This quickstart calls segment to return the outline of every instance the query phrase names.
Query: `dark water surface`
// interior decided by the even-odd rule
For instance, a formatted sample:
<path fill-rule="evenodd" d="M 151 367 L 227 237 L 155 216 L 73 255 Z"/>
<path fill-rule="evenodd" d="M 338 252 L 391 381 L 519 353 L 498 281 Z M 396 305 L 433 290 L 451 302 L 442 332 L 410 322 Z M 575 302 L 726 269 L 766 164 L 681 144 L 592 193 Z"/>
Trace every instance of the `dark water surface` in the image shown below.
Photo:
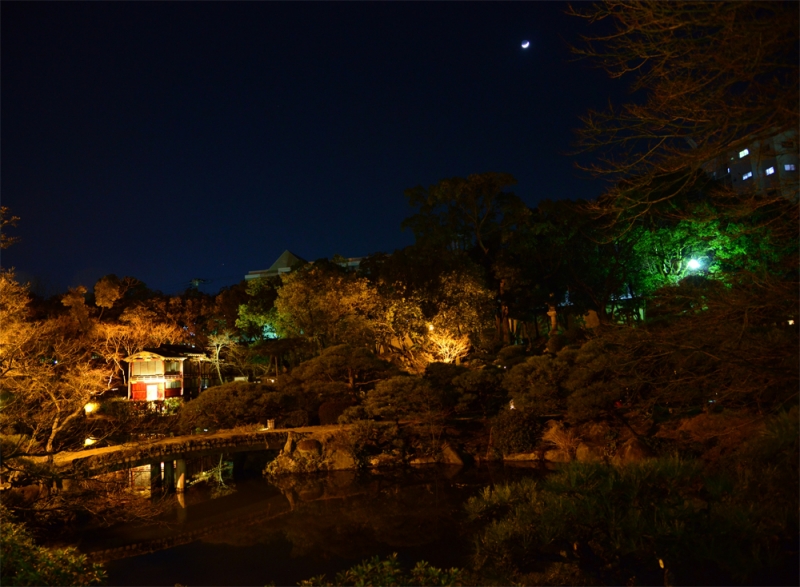
<path fill-rule="evenodd" d="M 466 500 L 488 485 L 544 474 L 541 469 L 522 467 L 433 467 L 415 470 L 370 472 L 359 474 L 350 471 L 280 479 L 275 485 L 262 479 L 239 480 L 222 489 L 194 486 L 187 493 L 182 508 L 174 495 L 175 505 L 160 524 L 112 529 L 84 536 L 79 547 L 105 563 L 110 585 L 295 585 L 301 580 L 325 573 L 331 580 L 336 573 L 375 555 L 385 556 L 397 551 L 399 559 L 408 566 L 421 559 L 439 567 L 466 566 L 472 547 L 472 529 L 468 526 L 463 506 Z"/>

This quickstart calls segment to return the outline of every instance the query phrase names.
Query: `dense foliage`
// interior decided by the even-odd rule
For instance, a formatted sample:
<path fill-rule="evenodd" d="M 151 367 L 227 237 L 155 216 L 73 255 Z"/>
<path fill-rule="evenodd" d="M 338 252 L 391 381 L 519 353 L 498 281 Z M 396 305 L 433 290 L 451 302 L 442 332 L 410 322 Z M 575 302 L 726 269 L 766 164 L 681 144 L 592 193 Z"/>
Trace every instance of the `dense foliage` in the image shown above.
<path fill-rule="evenodd" d="M 393 554 L 385 559 L 374 557 L 337 574 L 333 582 L 327 581 L 324 575 L 299 582 L 302 587 L 320 586 L 327 587 L 357 585 L 379 585 L 389 587 L 394 587 L 406 585 L 431 586 L 453 586 L 462 584 L 462 570 L 455 568 L 445 570 L 430 566 L 426 561 L 419 561 L 411 570 L 405 571 L 397 560 L 397 555 Z"/>
<path fill-rule="evenodd" d="M 85 556 L 78 553 L 77 549 L 70 547 L 62 549 L 49 549 L 36 544 L 23 525 L 12 520 L 8 511 L 0 505 L 0 581 L 3 585 L 14 586 L 83 586 L 104 584 L 105 574 L 101 565 L 88 563 Z"/>
<path fill-rule="evenodd" d="M 181 430 L 188 433 L 196 429 L 228 429 L 243 425 L 258 424 L 265 426 L 268 420 L 273 419 L 283 425 L 293 412 L 297 410 L 298 397 L 276 390 L 272 385 L 241 382 L 234 382 L 211 388 L 202 394 L 195 400 L 186 404 L 180 412 L 179 425 Z"/>
<path fill-rule="evenodd" d="M 772 573 L 786 570 L 798 532 L 797 495 L 798 488 L 798 416 L 796 409 L 772 419 L 763 435 L 752 440 L 733 460 L 712 471 L 695 462 L 669 457 L 616 468 L 601 464 L 573 464 L 541 481 L 528 480 L 487 489 L 468 503 L 468 512 L 485 526 L 476 542 L 475 565 L 488 578 L 504 584 L 510 582 L 576 581 L 582 584 L 710 584 L 789 579 Z M 561 577 L 547 577 L 554 562 L 570 566 Z M 758 498 L 769 487 L 770 500 Z"/>

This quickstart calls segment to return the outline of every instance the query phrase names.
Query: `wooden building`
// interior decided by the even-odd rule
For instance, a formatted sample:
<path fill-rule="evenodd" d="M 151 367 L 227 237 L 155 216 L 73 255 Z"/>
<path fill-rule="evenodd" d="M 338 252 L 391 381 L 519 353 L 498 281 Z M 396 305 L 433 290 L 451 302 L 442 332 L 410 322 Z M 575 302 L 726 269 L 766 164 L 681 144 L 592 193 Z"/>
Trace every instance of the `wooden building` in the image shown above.
<path fill-rule="evenodd" d="M 212 368 L 211 361 L 202 350 L 190 346 L 164 345 L 155 349 L 145 349 L 130 356 L 125 360 L 128 365 L 128 399 L 136 401 L 155 401 L 179 397 L 190 399 L 197 397 L 199 393 L 208 387 Z"/>

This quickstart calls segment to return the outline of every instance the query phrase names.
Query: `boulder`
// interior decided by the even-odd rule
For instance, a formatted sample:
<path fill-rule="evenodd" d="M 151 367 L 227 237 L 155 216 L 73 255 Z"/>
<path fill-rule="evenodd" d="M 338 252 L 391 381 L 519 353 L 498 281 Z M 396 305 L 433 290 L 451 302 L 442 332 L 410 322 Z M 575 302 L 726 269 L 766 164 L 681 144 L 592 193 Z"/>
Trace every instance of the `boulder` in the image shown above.
<path fill-rule="evenodd" d="M 351 454 L 347 451 L 340 448 L 336 448 L 327 455 L 327 468 L 330 470 L 348 470 L 357 468 L 357 463 Z"/>
<path fill-rule="evenodd" d="M 554 449 L 545 451 L 544 455 L 544 459 L 550 462 L 564 463 L 572 461 L 570 455 L 566 452 L 559 449 Z"/>
<path fill-rule="evenodd" d="M 380 454 L 369 458 L 369 466 L 376 468 L 388 466 L 393 466 L 397 464 L 398 460 L 395 456 L 387 454 Z"/>
<path fill-rule="evenodd" d="M 539 460 L 539 454 L 536 452 L 532 452 L 528 453 L 516 453 L 502 456 L 504 461 L 535 461 Z"/>
<path fill-rule="evenodd" d="M 641 461 L 651 456 L 649 451 L 636 437 L 632 437 L 622 444 L 613 458 L 612 463 L 616 465 L 624 465 Z"/>
<path fill-rule="evenodd" d="M 583 436 L 590 439 L 600 442 L 605 441 L 611 429 L 607 422 L 593 422 L 582 427 Z"/>
<path fill-rule="evenodd" d="M 292 432 L 288 433 L 286 442 L 283 449 L 283 453 L 288 455 L 292 453 L 294 449 L 294 444 Z"/>
<path fill-rule="evenodd" d="M 443 464 L 454 465 L 463 465 L 464 461 L 455 449 L 449 444 L 445 442 L 441 449 L 441 461 Z"/>
<path fill-rule="evenodd" d="M 320 454 L 322 446 L 318 440 L 312 438 L 308 438 L 304 439 L 297 443 L 296 448 L 297 452 L 307 453 Z"/>
<path fill-rule="evenodd" d="M 594 462 L 599 462 L 603 461 L 604 453 L 602 448 L 594 445 L 588 445 L 582 442 L 579 445 L 576 451 L 576 460 L 583 463 Z"/>

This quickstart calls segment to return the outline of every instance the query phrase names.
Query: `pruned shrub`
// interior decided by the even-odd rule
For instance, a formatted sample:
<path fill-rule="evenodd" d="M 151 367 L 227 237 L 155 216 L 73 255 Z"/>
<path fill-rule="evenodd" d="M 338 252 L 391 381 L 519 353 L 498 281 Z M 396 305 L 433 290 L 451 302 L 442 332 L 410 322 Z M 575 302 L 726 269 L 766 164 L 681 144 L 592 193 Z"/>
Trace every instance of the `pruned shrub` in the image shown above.
<path fill-rule="evenodd" d="M 496 364 L 502 367 L 509 369 L 518 364 L 525 361 L 526 357 L 526 351 L 524 346 L 520 345 L 511 345 L 502 348 L 497 354 Z"/>
<path fill-rule="evenodd" d="M 508 409 L 502 411 L 491 420 L 492 447 L 502 455 L 532 451 L 538 442 L 541 426 L 535 415 L 517 410 Z"/>
<path fill-rule="evenodd" d="M 187 432 L 195 428 L 228 429 L 247 424 L 265 423 L 270 419 L 286 422 L 297 409 L 297 397 L 280 391 L 275 391 L 275 386 L 241 382 L 234 382 L 208 389 L 196 399 L 187 403 L 181 408 L 179 416 L 179 426 L 182 431 Z M 292 424 L 299 427 L 308 423 L 308 415 L 304 413 L 305 422 Z M 297 415 L 292 415 L 292 422 L 301 421 Z"/>
<path fill-rule="evenodd" d="M 310 425 L 310 420 L 308 412 L 304 410 L 295 410 L 287 413 L 283 418 L 279 420 L 281 427 L 289 428 L 302 427 Z"/>
<path fill-rule="evenodd" d="M 455 378 L 452 382 L 458 395 L 458 402 L 456 406 L 456 412 L 479 412 L 484 418 L 496 414 L 508 401 L 508 396 L 502 385 L 503 370 L 493 367 L 488 367 L 483 369 L 465 372 Z"/>

